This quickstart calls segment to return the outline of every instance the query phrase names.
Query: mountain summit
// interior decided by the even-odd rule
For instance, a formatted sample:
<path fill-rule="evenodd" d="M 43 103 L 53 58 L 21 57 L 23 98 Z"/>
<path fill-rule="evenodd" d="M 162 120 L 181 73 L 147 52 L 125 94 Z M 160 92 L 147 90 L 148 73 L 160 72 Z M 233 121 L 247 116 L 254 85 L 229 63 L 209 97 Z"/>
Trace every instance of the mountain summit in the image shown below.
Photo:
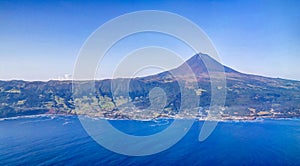
<path fill-rule="evenodd" d="M 227 73 L 238 73 L 238 72 L 228 67 L 224 66 L 220 63 L 208 55 L 206 54 L 200 53 L 195 55 L 186 61 L 186 62 L 191 68 L 194 72 L 195 74 L 202 73 L 208 73 L 207 69 L 210 68 L 212 72 L 221 72 L 222 70 Z M 222 69 L 221 71 L 219 70 Z"/>
<path fill-rule="evenodd" d="M 235 70 L 223 65 L 216 60 L 209 56 L 209 55 L 201 53 L 198 53 L 193 56 L 176 68 L 169 70 L 171 71 L 167 71 L 157 74 L 142 78 L 140 79 L 149 80 L 163 80 L 168 79 L 172 77 L 172 75 L 176 75 L 178 77 L 182 79 L 188 79 L 192 76 L 191 75 L 195 76 L 198 80 L 202 78 L 206 78 L 210 77 L 209 72 L 212 74 L 215 73 L 224 72 L 224 75 L 230 76 L 231 75 L 239 76 L 243 75 L 243 74 Z M 192 70 L 192 72 L 188 71 Z"/>

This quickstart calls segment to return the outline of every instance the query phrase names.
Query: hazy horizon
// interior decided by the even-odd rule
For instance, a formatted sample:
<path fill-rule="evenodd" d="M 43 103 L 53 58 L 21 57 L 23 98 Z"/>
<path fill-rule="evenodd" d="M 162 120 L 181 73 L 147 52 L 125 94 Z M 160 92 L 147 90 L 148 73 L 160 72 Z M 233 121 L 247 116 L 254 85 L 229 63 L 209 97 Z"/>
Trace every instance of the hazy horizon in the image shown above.
<path fill-rule="evenodd" d="M 120 77 L 114 76 L 114 78 L 110 77 L 104 78 L 96 78 L 93 80 L 102 81 L 100 80 L 115 79 L 128 79 L 141 77 L 145 77 L 158 74 L 162 72 L 171 70 L 176 68 L 180 66 L 181 64 L 173 68 L 171 68 L 167 70 L 162 70 L 152 69 L 149 71 L 147 71 L 138 75 L 133 77 L 121 76 Z M 90 81 L 88 80 L 73 80 L 73 76 L 70 74 L 66 74 L 59 76 L 55 78 L 47 79 L 49 80 L 38 80 L 40 79 L 35 80 L 17 79 L 6 79 L 0 80 L 1 81 L 30 81 L 28 82 L 34 81 L 32 82 L 37 81 L 45 82 L 50 81 Z M 268 76 L 260 75 L 259 74 L 247 73 L 242 72 L 244 74 L 246 74 L 260 76 L 272 78 L 287 79 L 286 78 Z M 300 78 L 299 80 L 293 79 L 288 79 L 286 80 L 289 80 L 300 81 Z M 240 72 L 240 71 L 230 67 L 230 68 L 239 72 Z M 185 62 L 190 58 L 192 57 L 192 56 L 185 60 Z M 227 65 L 222 64 L 225 66 Z M 229 67 L 228 65 L 227 67 Z"/>

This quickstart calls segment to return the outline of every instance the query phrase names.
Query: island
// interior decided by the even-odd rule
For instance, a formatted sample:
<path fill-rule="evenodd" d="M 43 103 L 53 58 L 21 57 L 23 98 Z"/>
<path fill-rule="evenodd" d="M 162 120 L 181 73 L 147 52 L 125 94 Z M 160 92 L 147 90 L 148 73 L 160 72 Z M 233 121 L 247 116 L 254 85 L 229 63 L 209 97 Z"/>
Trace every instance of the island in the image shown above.
<path fill-rule="evenodd" d="M 158 74 L 145 77 L 129 78 L 120 78 L 116 80 L 107 79 L 94 81 L 96 92 L 91 96 L 83 95 L 74 99 L 74 93 L 72 90 L 73 81 L 69 80 L 62 81 L 56 80 L 51 80 L 46 82 L 40 81 L 26 81 L 20 80 L 0 81 L 0 118 L 29 115 L 50 114 L 84 115 L 88 112 L 93 116 L 114 119 L 143 119 L 166 118 L 185 118 L 206 119 L 210 115 L 211 91 L 210 76 L 204 64 L 203 59 L 223 68 L 226 78 L 226 86 L 217 88 L 226 88 L 226 99 L 224 105 L 217 108 L 216 119 L 223 120 L 252 120 L 258 118 L 295 118 L 300 117 L 300 81 L 272 78 L 242 73 L 221 64 L 206 54 L 198 53 L 185 62 L 185 65 L 189 65 L 197 79 L 197 88 L 191 89 L 189 87 L 190 80 L 184 71 L 182 65 L 172 70 L 176 70 L 182 72 L 182 77 L 176 78 L 172 77 L 172 71 L 166 71 Z M 195 107 L 179 111 L 180 107 L 181 95 L 179 83 L 187 86 L 183 87 L 199 96 L 199 104 Z M 153 109 L 146 111 L 150 106 L 149 92 L 156 87 L 163 89 L 167 97 L 164 107 L 158 110 Z M 126 81 L 130 81 L 128 95 L 121 94 L 114 96 L 111 91 L 111 85 L 112 81 L 116 81 L 120 83 L 120 88 L 122 91 L 122 82 Z M 83 107 L 77 110 L 74 103 L 80 103 Z M 78 81 L 83 85 L 89 81 Z M 159 97 L 152 100 L 161 100 Z"/>

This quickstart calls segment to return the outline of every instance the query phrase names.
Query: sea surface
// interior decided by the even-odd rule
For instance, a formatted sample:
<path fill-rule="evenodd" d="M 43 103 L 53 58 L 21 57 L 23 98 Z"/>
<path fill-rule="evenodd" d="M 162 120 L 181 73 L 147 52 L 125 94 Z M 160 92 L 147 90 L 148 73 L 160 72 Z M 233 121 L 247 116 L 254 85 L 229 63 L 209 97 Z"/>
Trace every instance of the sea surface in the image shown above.
<path fill-rule="evenodd" d="M 38 116 L 36 117 L 25 117 L 6 119 L 0 119 L 0 165 L 186 165 L 289 165 L 300 165 L 300 119 L 295 119 L 273 120 L 271 119 L 259 121 L 237 122 L 232 121 L 224 122 L 220 122 L 212 134 L 203 142 L 198 141 L 199 132 L 204 121 L 196 121 L 185 137 L 168 150 L 153 155 L 140 157 L 133 157 L 114 153 L 104 148 L 95 142 L 86 132 L 76 116 Z M 116 120 L 111 121 L 111 124 L 122 131 L 135 135 L 140 135 L 151 134 L 163 130 L 173 121 L 169 119 L 161 119 L 152 121 Z"/>

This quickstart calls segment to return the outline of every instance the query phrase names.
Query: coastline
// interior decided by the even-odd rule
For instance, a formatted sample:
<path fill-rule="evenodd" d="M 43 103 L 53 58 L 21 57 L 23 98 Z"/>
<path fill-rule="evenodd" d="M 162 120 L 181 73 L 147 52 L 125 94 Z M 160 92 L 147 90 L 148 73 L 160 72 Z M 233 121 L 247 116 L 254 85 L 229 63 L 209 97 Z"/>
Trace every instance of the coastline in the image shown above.
<path fill-rule="evenodd" d="M 190 120 L 202 122 L 208 121 L 227 122 L 262 122 L 266 120 L 279 120 L 277 121 L 284 120 L 300 120 L 300 117 L 282 117 L 278 118 L 270 117 L 257 117 L 253 119 L 216 119 L 196 118 L 186 118 L 182 117 L 178 118 L 174 117 L 163 117 L 148 119 L 130 119 L 114 118 L 98 117 L 94 116 L 94 117 L 86 115 L 66 114 L 37 114 L 35 115 L 25 115 L 10 117 L 0 118 L 0 122 L 3 121 L 11 120 L 37 118 L 44 117 L 48 117 L 52 119 L 56 118 L 57 117 L 75 117 L 80 119 L 79 116 L 81 116 L 85 118 L 89 118 L 95 120 L 100 120 L 119 121 L 135 121 L 148 122 L 152 121 L 169 120 Z"/>

